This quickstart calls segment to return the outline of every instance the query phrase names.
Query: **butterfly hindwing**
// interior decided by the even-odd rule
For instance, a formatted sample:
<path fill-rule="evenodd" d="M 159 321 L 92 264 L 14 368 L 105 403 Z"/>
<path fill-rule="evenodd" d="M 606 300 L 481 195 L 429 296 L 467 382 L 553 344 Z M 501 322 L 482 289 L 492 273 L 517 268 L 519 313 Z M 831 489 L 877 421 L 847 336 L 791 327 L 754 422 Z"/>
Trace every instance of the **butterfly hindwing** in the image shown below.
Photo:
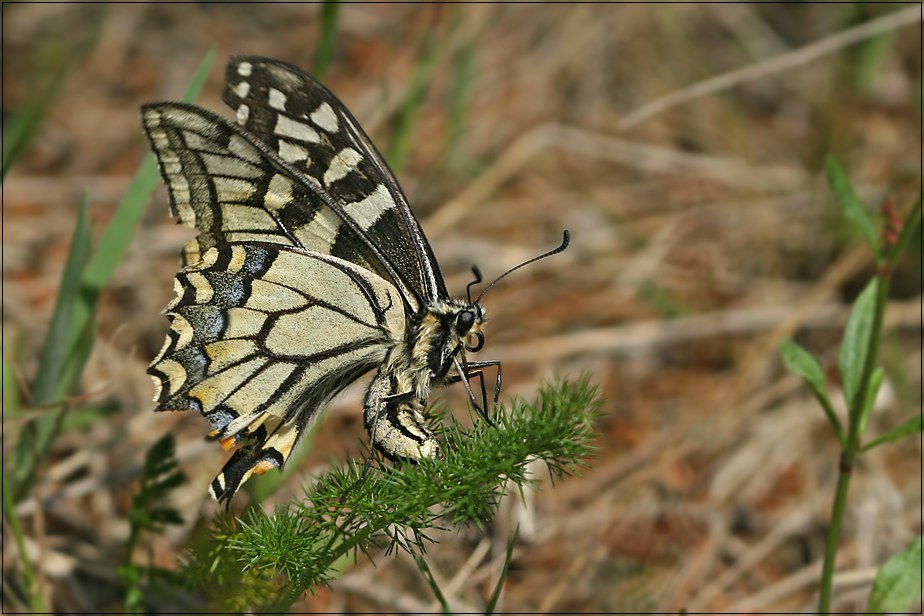
<path fill-rule="evenodd" d="M 176 297 L 166 310 L 171 325 L 165 345 L 148 370 L 157 385 L 158 410 L 198 410 L 211 422 L 214 436 L 227 448 L 242 444 L 213 484 L 213 494 L 221 500 L 229 498 L 250 474 L 282 466 L 303 430 L 330 398 L 363 373 L 381 364 L 390 348 L 404 336 L 405 317 L 398 291 L 384 279 L 354 264 L 319 253 L 267 243 L 221 243 L 207 250 L 198 264 L 184 268 L 175 279 Z"/>
<path fill-rule="evenodd" d="M 235 57 L 228 63 L 224 101 L 236 111 L 238 122 L 262 140 L 308 182 L 313 182 L 319 193 L 330 197 L 331 205 L 376 252 L 398 288 L 406 295 L 413 294 L 419 307 L 448 297 L 436 260 L 424 235 L 393 175 L 371 141 L 344 105 L 323 85 L 299 68 L 279 61 L 256 57 Z M 340 244 L 350 244 L 354 238 L 343 236 L 335 243 L 333 255 Z"/>

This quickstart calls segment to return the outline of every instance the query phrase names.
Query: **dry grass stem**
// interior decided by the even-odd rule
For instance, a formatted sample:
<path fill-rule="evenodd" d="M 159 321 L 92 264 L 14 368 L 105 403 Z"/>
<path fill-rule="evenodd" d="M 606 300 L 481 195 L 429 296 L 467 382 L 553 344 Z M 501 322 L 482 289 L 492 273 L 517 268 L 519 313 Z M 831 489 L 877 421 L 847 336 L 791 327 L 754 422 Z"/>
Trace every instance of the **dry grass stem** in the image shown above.
<path fill-rule="evenodd" d="M 640 108 L 627 114 L 619 123 L 619 129 L 623 131 L 633 127 L 655 115 L 680 104 L 747 82 L 785 71 L 815 60 L 847 47 L 884 33 L 892 31 L 920 22 L 922 18 L 920 7 L 915 6 L 900 10 L 834 34 L 808 45 L 773 58 L 715 76 L 649 102 Z"/>

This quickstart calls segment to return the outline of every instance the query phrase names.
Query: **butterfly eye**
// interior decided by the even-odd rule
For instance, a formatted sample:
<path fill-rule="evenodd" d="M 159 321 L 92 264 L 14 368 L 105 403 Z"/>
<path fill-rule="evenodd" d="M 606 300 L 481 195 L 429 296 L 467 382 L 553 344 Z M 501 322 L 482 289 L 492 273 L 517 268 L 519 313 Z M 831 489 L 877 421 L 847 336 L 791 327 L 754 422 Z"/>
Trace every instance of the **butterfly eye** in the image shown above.
<path fill-rule="evenodd" d="M 473 312 L 468 310 L 464 310 L 458 314 L 456 326 L 457 332 L 460 336 L 468 333 L 468 332 L 474 324 L 475 320 L 475 316 Z"/>
<path fill-rule="evenodd" d="M 484 336 L 482 332 L 476 332 L 468 337 L 469 339 L 465 346 L 466 350 L 470 352 L 477 352 L 481 350 L 485 344 L 485 340 Z M 473 344 L 471 344 L 471 339 L 474 335 L 476 342 Z"/>

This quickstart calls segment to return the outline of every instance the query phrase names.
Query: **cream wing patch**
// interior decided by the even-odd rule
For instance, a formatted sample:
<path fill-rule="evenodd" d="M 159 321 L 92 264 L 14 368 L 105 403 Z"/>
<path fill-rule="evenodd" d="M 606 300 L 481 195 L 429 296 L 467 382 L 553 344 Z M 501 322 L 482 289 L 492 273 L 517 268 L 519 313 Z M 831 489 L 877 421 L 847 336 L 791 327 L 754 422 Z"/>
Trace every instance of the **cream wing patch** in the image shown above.
<path fill-rule="evenodd" d="M 224 338 L 245 338 L 254 337 L 258 335 L 266 324 L 267 314 L 261 311 L 240 307 L 231 307 L 226 314 L 226 324 L 224 334 Z"/>
<path fill-rule="evenodd" d="M 189 390 L 189 396 L 198 400 L 202 404 L 202 413 L 207 413 L 213 410 L 232 393 L 252 376 L 256 371 L 267 363 L 268 359 L 259 357 L 233 366 L 203 380 Z"/>
<path fill-rule="evenodd" d="M 229 339 L 225 340 L 220 340 L 210 343 L 205 346 L 205 351 L 209 359 L 208 373 L 212 374 L 221 371 L 233 364 L 238 363 L 258 354 L 259 350 L 255 342 L 249 339 Z"/>
<path fill-rule="evenodd" d="M 311 113 L 310 118 L 316 125 L 330 133 L 336 133 L 339 129 L 339 124 L 336 113 L 328 102 L 322 102 L 315 111 Z"/>
<path fill-rule="evenodd" d="M 231 202 L 246 203 L 253 196 L 257 189 L 256 185 L 243 179 L 218 176 L 213 179 L 217 200 L 224 202 Z"/>
<path fill-rule="evenodd" d="M 295 143 L 283 140 L 280 140 L 279 145 L 278 152 L 281 158 L 287 162 L 293 163 L 298 162 L 304 162 L 306 166 L 310 165 L 310 157 L 308 151 L 303 147 Z"/>
<path fill-rule="evenodd" d="M 264 281 L 273 282 L 296 289 L 308 297 L 316 298 L 361 322 L 373 325 L 377 322 L 376 308 L 388 306 L 387 313 L 395 313 L 389 321 L 396 324 L 403 323 L 404 318 L 403 307 L 396 289 L 382 279 L 375 280 L 369 273 L 346 263 L 334 265 L 328 260 L 316 259 L 304 259 L 299 252 L 281 252 L 264 276 Z M 353 277 L 360 277 L 367 285 L 375 290 L 377 307 L 370 303 Z"/>
<path fill-rule="evenodd" d="M 320 136 L 315 129 L 307 124 L 280 114 L 277 118 L 277 122 L 275 128 L 275 134 L 283 137 L 287 137 L 311 143 L 316 143 L 320 142 Z"/>
<path fill-rule="evenodd" d="M 264 199 L 264 206 L 268 211 L 273 212 L 280 210 L 290 204 L 293 200 L 293 181 L 281 174 L 274 174 L 270 179 Z"/>
<path fill-rule="evenodd" d="M 297 368 L 296 364 L 288 362 L 276 362 L 268 365 L 233 394 L 225 400 L 224 405 L 241 415 L 247 414 L 264 404 L 267 400 L 272 398 L 285 381 Z M 234 433 L 229 430 L 228 434 Z"/>
<path fill-rule="evenodd" d="M 332 159 L 327 170 L 324 174 L 323 179 L 324 184 L 329 187 L 333 183 L 346 177 L 350 172 L 355 170 L 363 158 L 361 154 L 353 148 L 347 147 L 336 154 Z"/>
<path fill-rule="evenodd" d="M 289 287 L 273 283 L 264 279 L 256 279 L 251 284 L 251 293 L 245 305 L 246 308 L 271 314 L 300 309 L 304 307 L 311 301 L 308 297 Z"/>
<path fill-rule="evenodd" d="M 268 103 L 271 108 L 281 111 L 285 111 L 285 106 L 287 98 L 283 92 L 271 86 L 268 91 Z"/>
<path fill-rule="evenodd" d="M 275 219 L 265 210 L 242 204 L 226 204 L 222 211 L 222 229 L 226 231 L 236 231 L 241 229 L 269 231 L 274 231 L 278 229 L 278 225 Z"/>
<path fill-rule="evenodd" d="M 364 338 L 375 339 L 377 331 L 331 309 L 320 306 L 311 306 L 301 311 L 283 314 L 278 316 L 265 340 L 266 349 L 271 353 L 286 356 L 296 355 L 309 357 L 342 347 L 346 347 Z M 312 331 L 312 335 L 303 335 Z"/>
<path fill-rule="evenodd" d="M 317 251 L 329 251 L 337 239 L 342 221 L 338 215 L 328 208 L 321 208 L 315 214 L 311 221 L 294 229 L 295 236 L 304 246 L 310 246 Z"/>
<path fill-rule="evenodd" d="M 395 208 L 396 204 L 390 192 L 384 184 L 380 184 L 372 194 L 360 201 L 352 203 L 347 206 L 347 212 L 350 217 L 359 224 L 363 230 L 369 230 L 381 217 L 387 211 Z"/>

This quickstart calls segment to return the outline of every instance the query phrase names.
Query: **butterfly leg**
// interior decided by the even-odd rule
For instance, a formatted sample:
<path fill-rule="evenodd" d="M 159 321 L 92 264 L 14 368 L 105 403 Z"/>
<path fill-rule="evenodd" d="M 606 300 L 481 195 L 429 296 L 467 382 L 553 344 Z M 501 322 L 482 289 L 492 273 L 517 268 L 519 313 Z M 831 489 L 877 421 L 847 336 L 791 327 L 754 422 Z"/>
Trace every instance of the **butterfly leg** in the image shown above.
<path fill-rule="evenodd" d="M 498 359 L 478 362 L 470 362 L 466 364 L 467 369 L 474 369 L 482 379 L 482 389 L 483 397 L 486 406 L 486 394 L 483 379 L 482 370 L 485 368 L 496 367 L 497 374 L 493 399 L 493 404 L 497 406 L 502 385 L 502 362 Z"/>
<path fill-rule="evenodd" d="M 452 359 L 456 366 L 458 373 L 447 378 L 445 382 L 451 384 L 459 382 L 463 383 L 473 406 L 489 425 L 495 426 L 487 411 L 487 394 L 484 382 L 483 368 L 497 367 L 497 378 L 494 396 L 494 406 L 498 403 L 501 385 L 501 363 L 498 359 L 478 362 L 467 362 L 463 364 L 457 358 Z M 480 406 L 469 381 L 478 376 L 481 390 L 482 403 Z"/>
<path fill-rule="evenodd" d="M 483 418 L 487 419 L 485 411 L 487 408 L 487 393 L 484 380 L 484 372 L 479 369 L 466 371 L 465 379 L 458 375 L 454 375 L 446 379 L 446 384 L 454 384 L 466 380 L 470 382 L 477 377 L 481 395 L 481 404 L 480 406 L 474 398 L 469 399 L 472 405 Z"/>

